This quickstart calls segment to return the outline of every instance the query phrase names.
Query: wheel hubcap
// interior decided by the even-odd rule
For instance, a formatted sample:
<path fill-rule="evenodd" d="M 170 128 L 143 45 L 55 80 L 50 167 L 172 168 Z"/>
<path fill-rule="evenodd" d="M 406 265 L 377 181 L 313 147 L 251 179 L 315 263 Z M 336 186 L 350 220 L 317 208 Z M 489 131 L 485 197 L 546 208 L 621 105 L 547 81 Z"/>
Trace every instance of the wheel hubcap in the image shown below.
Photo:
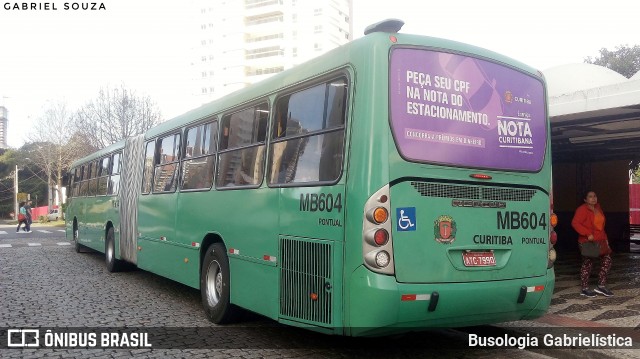
<path fill-rule="evenodd" d="M 114 242 L 110 241 L 107 247 L 107 258 L 109 262 L 111 262 L 113 257 L 113 251 L 114 253 L 113 247 L 113 243 Z"/>
<path fill-rule="evenodd" d="M 216 261 L 212 261 L 209 265 L 207 270 L 206 279 L 206 287 L 208 304 L 213 307 L 217 305 L 221 299 L 223 287 L 223 274 L 220 267 L 219 263 Z"/>

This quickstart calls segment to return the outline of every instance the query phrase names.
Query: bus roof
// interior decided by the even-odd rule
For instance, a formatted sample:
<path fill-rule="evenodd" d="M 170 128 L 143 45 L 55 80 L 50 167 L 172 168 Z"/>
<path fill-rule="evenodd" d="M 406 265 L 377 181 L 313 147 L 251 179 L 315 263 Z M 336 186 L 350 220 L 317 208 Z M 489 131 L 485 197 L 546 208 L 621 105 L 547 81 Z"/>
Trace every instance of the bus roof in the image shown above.
<path fill-rule="evenodd" d="M 370 61 L 370 53 L 381 46 L 386 48 L 394 44 L 390 41 L 390 34 L 397 39 L 396 45 L 429 47 L 436 50 L 453 51 L 499 62 L 518 69 L 538 78 L 543 79 L 541 72 L 516 60 L 489 50 L 456 41 L 419 35 L 396 33 L 374 32 L 343 45 L 305 63 L 277 74 L 250 86 L 203 105 L 150 128 L 144 135 L 145 139 L 150 139 L 173 130 L 198 121 L 257 99 L 264 98 L 283 88 L 292 86 L 304 80 L 321 75 L 350 64 Z M 116 149 L 124 146 L 124 140 L 75 162 L 72 166 L 97 158 Z"/>
<path fill-rule="evenodd" d="M 73 168 L 79 165 L 84 163 L 101 157 L 105 155 L 120 149 L 124 148 L 126 140 L 121 140 L 89 155 L 77 160 L 73 162 L 70 168 Z"/>
<path fill-rule="evenodd" d="M 201 120 L 207 117 L 260 98 L 264 98 L 282 88 L 294 85 L 303 80 L 329 72 L 348 64 L 370 59 L 369 53 L 378 46 L 388 47 L 392 44 L 389 39 L 389 33 L 375 32 L 343 45 L 305 63 L 272 76 L 248 87 L 237 91 L 192 110 L 160 124 L 148 130 L 145 134 L 145 139 L 150 139 L 179 127 Z M 516 60 L 489 50 L 467 44 L 445 39 L 399 33 L 394 35 L 397 39 L 397 44 L 404 45 L 426 46 L 436 49 L 450 51 L 454 49 L 459 52 L 500 62 L 508 66 L 514 67 L 526 72 L 533 76 L 542 78 L 542 73 Z"/>

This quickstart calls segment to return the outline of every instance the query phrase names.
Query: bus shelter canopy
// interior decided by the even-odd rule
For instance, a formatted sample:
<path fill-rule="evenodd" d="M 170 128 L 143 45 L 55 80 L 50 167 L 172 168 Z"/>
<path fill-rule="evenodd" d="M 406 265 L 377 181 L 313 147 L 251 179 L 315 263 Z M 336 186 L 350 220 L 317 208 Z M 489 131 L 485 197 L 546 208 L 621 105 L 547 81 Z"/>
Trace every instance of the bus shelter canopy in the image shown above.
<path fill-rule="evenodd" d="M 640 72 L 629 79 L 607 68 L 591 64 L 570 64 L 554 67 L 543 71 L 548 84 L 549 112 L 551 120 L 551 131 L 553 162 L 595 161 L 637 158 L 640 153 Z"/>

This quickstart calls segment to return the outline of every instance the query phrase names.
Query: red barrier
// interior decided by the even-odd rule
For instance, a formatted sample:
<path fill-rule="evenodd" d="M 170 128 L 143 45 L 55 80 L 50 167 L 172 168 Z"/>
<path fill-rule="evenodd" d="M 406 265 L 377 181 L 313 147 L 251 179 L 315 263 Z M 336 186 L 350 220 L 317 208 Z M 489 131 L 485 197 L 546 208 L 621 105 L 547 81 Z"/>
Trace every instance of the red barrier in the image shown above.
<path fill-rule="evenodd" d="M 38 216 L 46 216 L 48 213 L 48 207 L 46 206 L 42 206 L 40 207 L 36 207 L 32 208 L 32 217 L 35 221 L 36 220 L 40 217 Z M 58 208 L 58 206 L 54 206 L 51 208 Z"/>
<path fill-rule="evenodd" d="M 636 225 L 640 224 L 640 184 L 629 184 L 629 214 L 630 224 Z"/>

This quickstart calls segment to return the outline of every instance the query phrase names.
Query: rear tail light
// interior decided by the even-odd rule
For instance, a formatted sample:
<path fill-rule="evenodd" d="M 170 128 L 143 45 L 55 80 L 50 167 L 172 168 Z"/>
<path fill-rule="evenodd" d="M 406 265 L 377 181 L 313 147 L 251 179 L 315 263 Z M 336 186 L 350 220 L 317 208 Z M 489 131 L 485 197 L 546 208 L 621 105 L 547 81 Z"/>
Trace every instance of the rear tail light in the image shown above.
<path fill-rule="evenodd" d="M 389 238 L 389 234 L 387 230 L 383 228 L 375 228 L 368 231 L 365 235 L 365 240 L 369 245 L 374 246 L 383 246 L 388 243 Z"/>
<path fill-rule="evenodd" d="M 377 229 L 374 235 L 374 240 L 377 245 L 381 246 L 386 244 L 388 240 L 389 236 L 388 232 L 384 229 Z"/>
<path fill-rule="evenodd" d="M 367 219 L 371 222 L 377 224 L 383 224 L 388 218 L 388 212 L 386 208 L 384 207 L 377 207 L 367 212 Z"/>
<path fill-rule="evenodd" d="M 365 204 L 363 220 L 363 262 L 366 267 L 375 272 L 379 273 L 392 275 L 394 274 L 393 249 L 391 231 L 391 221 L 389 217 L 390 210 L 389 191 L 388 185 L 380 189 L 369 198 Z"/>
<path fill-rule="evenodd" d="M 389 254 L 385 251 L 381 251 L 377 253 L 375 257 L 376 265 L 382 268 L 387 267 L 390 261 L 390 257 Z"/>

